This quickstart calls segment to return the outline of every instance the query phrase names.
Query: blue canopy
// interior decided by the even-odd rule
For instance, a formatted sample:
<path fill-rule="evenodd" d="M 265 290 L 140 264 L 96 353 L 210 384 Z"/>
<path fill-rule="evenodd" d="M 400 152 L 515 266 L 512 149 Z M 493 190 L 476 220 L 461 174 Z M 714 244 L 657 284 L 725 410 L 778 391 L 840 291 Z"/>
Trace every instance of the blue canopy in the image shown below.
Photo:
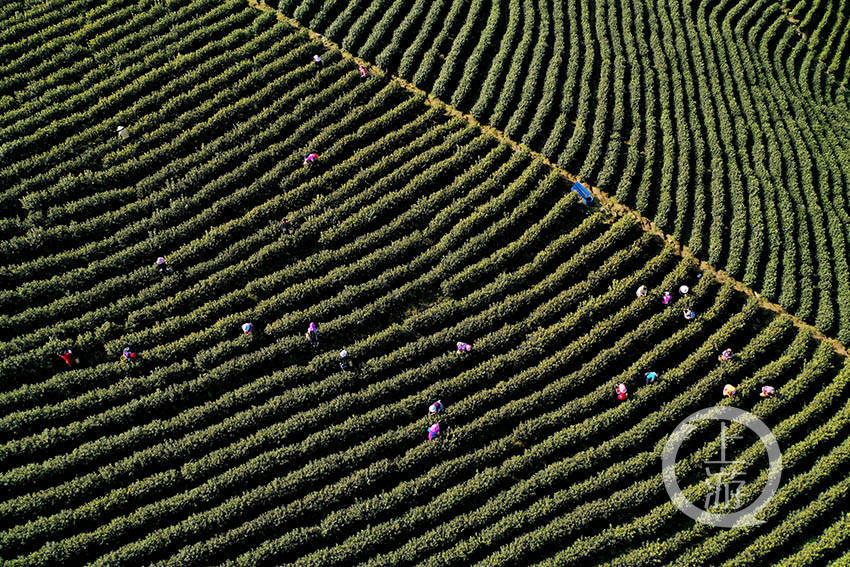
<path fill-rule="evenodd" d="M 588 205 L 592 203 L 594 199 L 592 193 L 579 182 L 577 181 L 573 184 L 572 190 L 576 191 L 583 200 L 586 205 Z"/>

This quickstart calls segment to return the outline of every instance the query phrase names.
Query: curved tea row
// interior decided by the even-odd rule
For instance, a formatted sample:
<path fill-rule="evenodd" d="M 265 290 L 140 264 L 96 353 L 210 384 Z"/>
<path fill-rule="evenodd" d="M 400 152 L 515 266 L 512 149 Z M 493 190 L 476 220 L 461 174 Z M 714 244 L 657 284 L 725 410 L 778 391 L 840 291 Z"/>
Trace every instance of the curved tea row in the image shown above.
<path fill-rule="evenodd" d="M 805 39 L 777 3 L 767 0 L 728 2 L 607 3 L 516 0 L 505 2 L 466 0 L 423 2 L 416 0 L 339 1 L 279 0 L 279 10 L 340 43 L 346 49 L 373 61 L 522 142 L 643 213 L 711 264 L 725 270 L 830 335 L 850 339 L 850 289 L 847 285 L 848 218 L 850 90 L 832 77 L 848 60 L 847 9 L 834 2 L 801 2 L 791 11 L 803 19 L 798 28 L 815 31 Z"/>

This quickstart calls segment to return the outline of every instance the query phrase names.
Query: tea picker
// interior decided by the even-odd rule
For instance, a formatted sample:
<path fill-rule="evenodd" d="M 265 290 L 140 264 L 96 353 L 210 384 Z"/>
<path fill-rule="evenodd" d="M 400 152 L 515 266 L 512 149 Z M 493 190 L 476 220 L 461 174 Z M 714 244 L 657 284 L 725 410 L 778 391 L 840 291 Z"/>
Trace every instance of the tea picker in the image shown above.
<path fill-rule="evenodd" d="M 166 261 L 165 257 L 158 257 L 156 261 L 157 268 L 160 274 L 164 275 L 168 274 L 172 272 L 172 268 Z"/>
<path fill-rule="evenodd" d="M 292 226 L 288 221 L 286 218 L 283 218 L 281 222 L 281 229 L 283 234 L 286 235 L 292 235 L 294 231 L 293 227 Z"/>
<path fill-rule="evenodd" d="M 440 400 L 438 400 L 429 406 L 429 417 L 432 417 L 440 413 L 444 410 L 444 406 Z"/>
<path fill-rule="evenodd" d="M 79 361 L 73 355 L 71 349 L 66 349 L 59 355 L 65 363 L 69 368 L 75 366 L 73 365 Z"/>
<path fill-rule="evenodd" d="M 132 365 L 139 360 L 137 354 L 128 347 L 124 347 L 121 357 L 121 361 L 127 362 Z"/>
<path fill-rule="evenodd" d="M 319 333 L 318 326 L 312 321 L 309 325 L 306 335 L 307 341 L 314 347 L 318 346 L 319 342 Z"/>
<path fill-rule="evenodd" d="M 352 365 L 348 356 L 347 350 L 343 349 L 340 353 L 340 361 L 339 365 L 342 371 L 353 371 Z"/>
<path fill-rule="evenodd" d="M 625 385 L 621 383 L 617 385 L 616 390 L 618 399 L 622 401 L 626 400 L 628 396 L 627 389 Z"/>

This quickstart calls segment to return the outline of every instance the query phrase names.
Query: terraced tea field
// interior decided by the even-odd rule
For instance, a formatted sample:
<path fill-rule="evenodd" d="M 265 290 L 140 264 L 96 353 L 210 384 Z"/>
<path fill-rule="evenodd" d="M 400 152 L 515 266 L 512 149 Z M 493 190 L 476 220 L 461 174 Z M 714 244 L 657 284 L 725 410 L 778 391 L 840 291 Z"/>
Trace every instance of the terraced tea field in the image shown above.
<path fill-rule="evenodd" d="M 850 340 L 850 207 L 850 91 L 847 84 L 850 55 L 850 5 L 846 1 L 800 2 L 785 9 L 776 1 L 608 2 L 425 0 L 279 0 L 279 10 L 340 43 L 342 47 L 397 74 L 534 149 L 642 213 L 714 266 L 721 268 L 829 334 Z"/>
<path fill-rule="evenodd" d="M 850 374 L 845 351 L 713 273 L 627 215 L 580 203 L 563 171 L 529 150 L 507 142 L 377 71 L 363 79 L 351 57 L 241 1 L 200 0 L 10 3 L 0 7 L 0 180 L 0 306 L 0 562 L 4 565 L 478 565 L 551 564 L 798 565 L 841 560 L 848 538 Z M 682 418 L 714 404 L 746 408 L 770 426 L 783 451 L 782 484 L 755 526 L 725 531 L 690 521 L 676 509 L 664 489 L 660 461 L 665 440 Z M 709 492 L 703 467 L 722 447 L 718 428 L 703 423 L 682 450 L 676 472 L 688 498 L 700 503 Z M 742 462 L 744 504 L 754 501 L 767 481 L 764 446 L 734 425 L 727 455 Z M 443 401 L 438 438 L 428 441 L 428 405 Z M 691 290 L 665 307 L 660 297 L 684 283 Z M 310 322 L 318 322 L 320 342 L 312 347 L 303 336 Z M 69 369 L 58 355 L 69 348 L 81 361 Z M 346 349 L 354 371 L 341 370 L 339 350 Z M 161 275 L 154 262 L 163 255 L 174 271 Z M 739 388 L 732 401 L 720 397 L 727 382 Z M 139 354 L 135 364 L 119 360 L 125 347 Z M 769 383 L 778 396 L 762 399 L 758 390 Z M 456 355 L 457 341 L 472 343 L 471 353 Z M 619 382 L 630 390 L 625 402 L 614 395 Z M 724 348 L 736 351 L 730 363 L 717 361 Z M 658 372 L 656 384 L 644 385 L 647 370 Z M 312 167 L 302 162 L 311 151 L 320 156 Z M 826 310 L 820 293 L 810 303 Z M 281 231 L 284 216 L 295 232 Z"/>

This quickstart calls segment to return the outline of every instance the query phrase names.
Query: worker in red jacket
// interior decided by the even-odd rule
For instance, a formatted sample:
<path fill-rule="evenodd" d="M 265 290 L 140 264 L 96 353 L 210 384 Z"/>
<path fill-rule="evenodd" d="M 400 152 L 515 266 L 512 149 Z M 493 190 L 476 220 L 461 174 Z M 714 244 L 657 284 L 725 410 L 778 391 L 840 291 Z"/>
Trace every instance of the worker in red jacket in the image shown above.
<path fill-rule="evenodd" d="M 616 391 L 618 399 L 622 401 L 626 400 L 628 396 L 627 391 L 626 385 L 621 383 L 617 385 Z"/>
<path fill-rule="evenodd" d="M 73 356 L 73 352 L 69 349 L 65 349 L 60 355 L 60 356 L 68 367 L 73 367 L 76 361 Z"/>

